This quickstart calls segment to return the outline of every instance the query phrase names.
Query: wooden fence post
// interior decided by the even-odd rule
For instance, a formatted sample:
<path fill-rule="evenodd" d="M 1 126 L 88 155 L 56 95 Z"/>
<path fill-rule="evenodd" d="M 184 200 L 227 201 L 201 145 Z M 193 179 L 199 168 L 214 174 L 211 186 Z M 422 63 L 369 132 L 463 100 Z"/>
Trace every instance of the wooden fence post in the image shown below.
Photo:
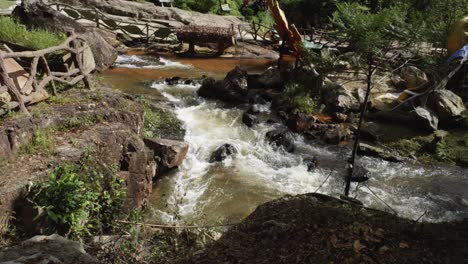
<path fill-rule="evenodd" d="M 88 74 L 84 70 L 82 60 L 83 56 L 82 55 L 84 51 L 80 52 L 79 51 L 80 48 L 76 39 L 76 36 L 74 32 L 71 32 L 70 35 L 74 37 L 72 41 L 70 43 L 71 48 L 73 48 L 72 54 L 71 54 L 76 65 L 79 70 L 80 74 L 84 76 L 83 79 L 84 84 L 86 89 L 91 89 L 91 85 Z"/>
<path fill-rule="evenodd" d="M 31 116 L 25 105 L 22 97 L 20 93 L 13 82 L 12 81 L 9 76 L 7 70 L 4 60 L 3 55 L 3 54 L 0 50 L 0 82 L 5 84 L 9 92 L 13 98 L 15 100 L 18 102 L 20 109 L 23 112 L 28 116 L 30 117 Z"/>

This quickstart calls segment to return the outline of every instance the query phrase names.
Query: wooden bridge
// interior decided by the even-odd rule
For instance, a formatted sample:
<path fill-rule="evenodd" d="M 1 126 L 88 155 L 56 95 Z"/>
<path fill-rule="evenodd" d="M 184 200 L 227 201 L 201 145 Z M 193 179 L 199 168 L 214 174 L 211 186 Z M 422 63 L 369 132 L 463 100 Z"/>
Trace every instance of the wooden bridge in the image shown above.
<path fill-rule="evenodd" d="M 93 9 L 70 6 L 70 5 L 59 3 L 53 3 L 49 5 L 56 10 L 69 17 L 75 21 L 87 27 L 95 27 L 119 34 L 126 38 L 134 40 L 142 40 L 148 44 L 151 42 L 172 42 L 176 41 L 175 34 L 175 28 L 171 26 L 166 17 L 162 17 L 158 20 L 152 19 L 138 19 L 116 16 L 104 13 L 98 9 Z"/>

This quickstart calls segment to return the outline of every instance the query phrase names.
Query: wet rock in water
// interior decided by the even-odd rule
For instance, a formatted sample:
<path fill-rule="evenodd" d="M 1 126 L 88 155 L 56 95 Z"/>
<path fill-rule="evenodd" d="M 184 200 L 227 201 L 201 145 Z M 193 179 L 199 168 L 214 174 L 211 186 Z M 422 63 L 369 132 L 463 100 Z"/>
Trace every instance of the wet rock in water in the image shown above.
<path fill-rule="evenodd" d="M 246 113 L 251 114 L 257 114 L 261 112 L 260 108 L 258 108 L 260 107 L 256 105 L 252 105 L 247 111 Z"/>
<path fill-rule="evenodd" d="M 82 244 L 76 241 L 72 241 L 56 234 L 49 236 L 36 236 L 23 242 L 19 245 L 0 251 L 0 259 L 2 263 L 21 264 L 43 263 L 58 264 L 96 264 L 100 263 L 96 259 L 85 252 Z"/>
<path fill-rule="evenodd" d="M 250 114 L 247 112 L 245 113 L 244 113 L 242 117 L 242 121 L 247 127 L 251 127 L 259 123 L 258 117 L 252 114 Z"/>
<path fill-rule="evenodd" d="M 384 146 L 376 145 L 372 145 L 362 142 L 359 143 L 358 154 L 360 155 L 376 157 L 381 158 L 384 160 L 394 162 L 400 162 L 404 161 L 404 157 L 403 159 L 399 154 L 388 148 Z"/>
<path fill-rule="evenodd" d="M 374 142 L 378 141 L 381 135 L 382 135 L 380 126 L 374 122 L 367 122 L 363 124 L 361 130 L 361 137 L 372 142 Z"/>
<path fill-rule="evenodd" d="M 155 157 L 159 157 L 156 159 L 158 166 L 158 171 L 163 172 L 167 171 L 171 169 L 179 166 L 183 161 L 188 151 L 189 145 L 182 141 L 154 138 L 145 138 L 144 141 L 147 147 L 154 152 Z"/>
<path fill-rule="evenodd" d="M 328 143 L 334 144 L 338 144 L 343 141 L 349 139 L 352 133 L 351 131 L 343 126 L 340 125 L 333 128 L 328 129 L 325 133 L 324 136 L 324 140 Z"/>
<path fill-rule="evenodd" d="M 464 104 L 462 98 L 457 95 L 449 90 L 439 90 L 435 91 L 432 98 L 434 106 L 434 110 L 439 118 L 440 122 L 445 122 L 450 121 L 456 118 L 461 116 L 466 109 Z"/>
<path fill-rule="evenodd" d="M 343 86 L 339 84 L 329 81 L 325 81 L 323 88 L 323 97 L 328 107 L 340 112 L 345 113 L 351 111 L 358 111 L 360 108 L 360 104 L 358 100 L 354 95 Z"/>
<path fill-rule="evenodd" d="M 188 79 L 184 81 L 185 86 L 186 85 L 190 85 L 194 84 L 194 80 Z"/>
<path fill-rule="evenodd" d="M 165 80 L 166 84 L 169 85 L 175 85 L 179 84 L 179 83 L 181 79 L 182 78 L 175 76 L 177 77 L 167 78 Z"/>
<path fill-rule="evenodd" d="M 312 116 L 301 113 L 299 114 L 290 115 L 286 122 L 286 124 L 289 128 L 295 132 L 300 133 L 302 133 L 310 129 L 316 123 L 316 119 Z"/>
<path fill-rule="evenodd" d="M 439 121 L 438 118 L 435 113 L 431 110 L 427 108 L 420 107 L 416 107 L 412 112 L 410 112 L 411 117 L 413 118 L 417 125 L 424 129 L 434 131 L 432 130 L 437 130 L 438 125 Z"/>
<path fill-rule="evenodd" d="M 216 149 L 211 155 L 209 161 L 210 163 L 219 162 L 220 162 L 226 159 L 228 157 L 237 154 L 238 151 L 233 145 L 229 144 L 224 144 Z"/>
<path fill-rule="evenodd" d="M 283 121 L 287 121 L 289 118 L 289 116 L 286 111 L 278 111 L 277 114 L 279 118 Z"/>
<path fill-rule="evenodd" d="M 319 163 L 316 157 L 310 157 L 312 158 L 308 158 L 304 160 L 304 162 L 307 166 L 307 170 L 310 172 L 317 168 Z"/>
<path fill-rule="evenodd" d="M 247 77 L 247 73 L 238 67 L 235 68 L 235 69 L 228 73 L 225 79 L 221 81 L 216 81 L 212 78 L 208 78 L 203 81 L 202 85 L 198 91 L 199 95 L 206 98 L 217 99 L 225 102 L 236 103 L 244 103 L 248 102 L 247 96 L 248 92 L 247 88 L 248 86 Z"/>
<path fill-rule="evenodd" d="M 285 129 L 278 129 L 267 132 L 266 137 L 266 138 L 270 143 L 282 148 L 287 152 L 291 152 L 290 153 L 294 152 L 295 148 L 292 137 L 290 132 L 289 132 Z"/>

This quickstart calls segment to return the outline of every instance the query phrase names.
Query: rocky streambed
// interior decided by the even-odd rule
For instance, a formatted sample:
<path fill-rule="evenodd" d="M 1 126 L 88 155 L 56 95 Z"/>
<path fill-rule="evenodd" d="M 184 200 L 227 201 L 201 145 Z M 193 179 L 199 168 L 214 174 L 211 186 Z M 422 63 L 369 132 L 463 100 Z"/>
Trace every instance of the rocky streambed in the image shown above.
<path fill-rule="evenodd" d="M 287 194 L 318 192 L 338 197 L 342 191 L 346 160 L 350 153 L 349 145 L 341 144 L 353 127 L 323 123 L 314 119 L 315 135 L 291 133 L 289 129 L 300 132 L 300 128 L 311 124 L 310 120 L 294 115 L 286 121 L 275 104 L 276 90 L 261 88 L 240 69 L 230 72 L 224 82 L 206 79 L 202 86 L 200 79 L 203 75 L 213 76 L 219 81 L 226 72 L 224 65 L 233 61 L 229 59 L 219 59 L 215 62 L 218 69 L 214 73 L 186 59 L 169 58 L 173 61 L 165 67 L 149 70 L 151 59 L 146 58 L 148 64 L 111 70 L 108 76 L 114 76 L 113 71 L 118 71 L 121 76 L 131 77 L 133 73 L 146 72 L 139 81 L 140 89 L 161 95 L 173 104 L 175 114 L 181 120 L 186 131 L 185 140 L 190 145 L 187 157 L 177 170 L 170 172 L 156 183 L 147 220 L 151 222 L 212 224 L 237 222 L 247 216 L 260 204 Z M 467 170 L 461 167 L 441 164 L 425 164 L 409 159 L 395 159 L 397 155 L 387 158 L 362 156 L 358 162 L 358 168 L 371 180 L 365 185 L 355 186 L 353 195 L 367 206 L 389 211 L 395 210 L 398 215 L 407 218 L 436 222 L 460 219 L 467 216 L 467 197 L 465 193 Z M 256 62 L 239 61 L 241 68 L 250 69 L 249 73 L 261 73 L 268 66 L 251 68 Z M 263 79 L 274 86 L 274 74 L 264 76 L 252 75 L 257 81 Z M 213 163 L 213 153 L 217 150 L 227 158 Z M 180 78 L 172 79 L 175 71 Z M 313 169 L 317 159 L 320 165 Z M 374 155 L 374 148 L 369 151 Z M 221 149 L 227 144 L 227 149 Z"/>

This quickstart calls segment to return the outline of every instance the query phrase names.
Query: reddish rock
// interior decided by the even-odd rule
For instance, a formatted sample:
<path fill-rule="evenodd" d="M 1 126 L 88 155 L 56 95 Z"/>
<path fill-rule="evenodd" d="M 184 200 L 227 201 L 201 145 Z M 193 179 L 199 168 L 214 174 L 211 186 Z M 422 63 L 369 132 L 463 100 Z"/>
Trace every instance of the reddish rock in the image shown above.
<path fill-rule="evenodd" d="M 178 141 L 165 139 L 151 138 L 147 138 L 143 140 L 149 149 L 153 151 L 157 161 L 158 166 L 160 173 L 176 167 L 180 165 L 183 161 L 188 151 L 189 145 L 182 141 Z"/>

